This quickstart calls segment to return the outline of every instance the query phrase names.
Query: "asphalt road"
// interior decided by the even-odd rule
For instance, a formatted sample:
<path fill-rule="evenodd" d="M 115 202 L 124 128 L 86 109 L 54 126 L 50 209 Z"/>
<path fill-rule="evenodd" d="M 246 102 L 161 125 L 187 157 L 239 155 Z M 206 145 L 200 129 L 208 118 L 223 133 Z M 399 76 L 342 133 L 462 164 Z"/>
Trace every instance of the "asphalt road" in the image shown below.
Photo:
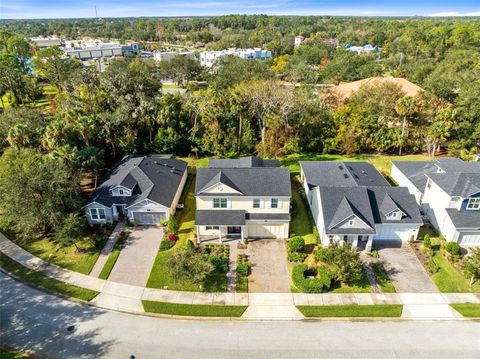
<path fill-rule="evenodd" d="M 128 358 L 133 354 L 136 359 L 153 358 L 315 358 L 454 358 L 480 358 L 480 322 L 465 321 L 449 322 L 369 322 L 365 321 L 267 322 L 240 322 L 166 319 L 132 315 L 99 309 L 61 299 L 26 286 L 0 272 L 0 317 L 1 343 L 31 349 L 50 358 Z M 71 333 L 66 329 L 72 325 L 76 327 Z"/>

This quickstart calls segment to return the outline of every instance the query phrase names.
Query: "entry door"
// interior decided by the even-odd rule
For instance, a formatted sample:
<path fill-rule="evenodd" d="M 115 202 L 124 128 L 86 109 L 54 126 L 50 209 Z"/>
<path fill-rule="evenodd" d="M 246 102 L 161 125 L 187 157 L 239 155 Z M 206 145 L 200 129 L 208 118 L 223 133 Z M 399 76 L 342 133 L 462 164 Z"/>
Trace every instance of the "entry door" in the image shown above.
<path fill-rule="evenodd" d="M 239 234 L 237 235 L 241 234 L 241 227 L 239 226 L 228 226 L 227 229 L 227 233 L 230 234 Z"/>

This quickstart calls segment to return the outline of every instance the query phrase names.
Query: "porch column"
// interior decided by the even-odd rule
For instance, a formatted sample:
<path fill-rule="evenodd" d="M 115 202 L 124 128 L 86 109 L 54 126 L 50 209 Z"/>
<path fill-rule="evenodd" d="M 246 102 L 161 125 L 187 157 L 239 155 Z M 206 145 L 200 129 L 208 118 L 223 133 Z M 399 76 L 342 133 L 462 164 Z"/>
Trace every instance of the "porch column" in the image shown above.
<path fill-rule="evenodd" d="M 244 244 L 244 226 L 241 226 L 241 243 Z"/>
<path fill-rule="evenodd" d="M 223 227 L 219 226 L 219 243 L 222 244 L 222 228 Z"/>
<path fill-rule="evenodd" d="M 360 242 L 359 236 L 357 236 L 353 238 L 352 245 L 353 248 L 357 248 L 358 246 L 359 240 Z"/>
<path fill-rule="evenodd" d="M 200 244 L 201 240 L 200 239 L 199 228 L 201 227 L 197 225 L 196 227 L 196 231 L 197 237 L 196 235 L 197 239 L 197 244 Z"/>
<path fill-rule="evenodd" d="M 373 236 L 368 236 L 367 242 L 365 250 L 367 251 L 365 252 L 371 252 L 372 248 Z"/>

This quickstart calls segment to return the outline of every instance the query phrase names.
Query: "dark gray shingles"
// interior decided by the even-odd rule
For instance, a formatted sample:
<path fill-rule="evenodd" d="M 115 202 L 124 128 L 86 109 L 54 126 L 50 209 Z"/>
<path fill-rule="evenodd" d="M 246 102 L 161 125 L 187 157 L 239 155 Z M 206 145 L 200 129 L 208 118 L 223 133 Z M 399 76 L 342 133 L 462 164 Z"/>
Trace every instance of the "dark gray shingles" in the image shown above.
<path fill-rule="evenodd" d="M 204 187 L 199 190 L 200 193 L 205 191 L 211 187 L 219 183 L 221 183 L 239 192 L 241 192 L 239 188 L 230 180 L 226 174 L 221 171 L 220 171 L 208 182 L 206 183 Z"/>
<path fill-rule="evenodd" d="M 228 177 L 238 190 L 246 196 L 266 196 L 291 197 L 290 174 L 288 168 L 272 167 L 257 167 L 255 168 L 222 168 L 221 171 Z M 205 186 L 219 173 L 219 168 L 200 168 L 197 170 L 195 194 L 200 195 Z M 207 196 L 217 196 L 217 194 L 201 194 Z"/>
<path fill-rule="evenodd" d="M 480 230 L 480 211 L 478 210 L 459 211 L 455 208 L 447 208 L 446 210 L 447 214 L 450 218 L 457 229 L 461 228 L 470 229 L 475 229 Z"/>
<path fill-rule="evenodd" d="M 289 221 L 290 219 L 290 214 L 288 213 L 246 213 L 246 219 L 249 220 L 276 220 Z"/>
<path fill-rule="evenodd" d="M 374 166 L 365 162 L 337 162 L 315 161 L 301 161 L 300 163 L 307 182 L 310 187 L 320 186 L 333 187 L 375 186 L 389 186 L 389 184 L 383 176 L 376 170 Z"/>
<path fill-rule="evenodd" d="M 426 174 L 437 173 L 437 167 L 433 161 L 391 161 L 413 184 L 420 192 L 424 192 L 427 181 Z"/>
<path fill-rule="evenodd" d="M 209 160 L 209 168 L 241 168 L 264 167 L 279 167 L 281 163 L 277 160 L 272 160 L 264 159 L 254 156 L 250 156 L 246 157 L 242 157 L 238 159 L 213 159 Z"/>
<path fill-rule="evenodd" d="M 406 187 L 374 187 L 368 188 L 368 192 L 375 223 L 423 223 L 419 208 L 414 196 L 410 194 Z M 382 206 L 387 195 L 392 201 L 405 215 L 403 218 L 396 220 L 387 220 L 384 211 L 382 211 Z M 391 203 L 387 206 L 391 208 Z"/>
<path fill-rule="evenodd" d="M 479 192 L 480 192 L 480 173 L 436 173 L 432 174 L 429 174 L 428 177 L 443 190 L 448 194 L 452 196 L 468 197 Z"/>
<path fill-rule="evenodd" d="M 196 210 L 195 215 L 195 225 L 211 225 L 213 226 L 224 225 L 238 226 L 245 225 L 245 210 Z"/>

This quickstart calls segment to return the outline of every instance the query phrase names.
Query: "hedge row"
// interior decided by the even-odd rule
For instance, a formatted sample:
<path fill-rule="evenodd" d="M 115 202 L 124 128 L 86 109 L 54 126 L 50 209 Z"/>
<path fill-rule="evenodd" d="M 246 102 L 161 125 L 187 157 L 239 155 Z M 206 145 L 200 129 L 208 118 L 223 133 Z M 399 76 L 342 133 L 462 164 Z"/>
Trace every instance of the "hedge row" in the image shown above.
<path fill-rule="evenodd" d="M 292 273 L 292 279 L 295 286 L 299 289 L 306 293 L 321 293 L 325 289 L 330 288 L 332 279 L 332 276 L 329 270 L 325 267 L 317 267 L 317 273 L 316 278 L 306 278 L 304 273 L 308 270 L 308 266 L 305 264 L 299 264 L 293 268 Z"/>

